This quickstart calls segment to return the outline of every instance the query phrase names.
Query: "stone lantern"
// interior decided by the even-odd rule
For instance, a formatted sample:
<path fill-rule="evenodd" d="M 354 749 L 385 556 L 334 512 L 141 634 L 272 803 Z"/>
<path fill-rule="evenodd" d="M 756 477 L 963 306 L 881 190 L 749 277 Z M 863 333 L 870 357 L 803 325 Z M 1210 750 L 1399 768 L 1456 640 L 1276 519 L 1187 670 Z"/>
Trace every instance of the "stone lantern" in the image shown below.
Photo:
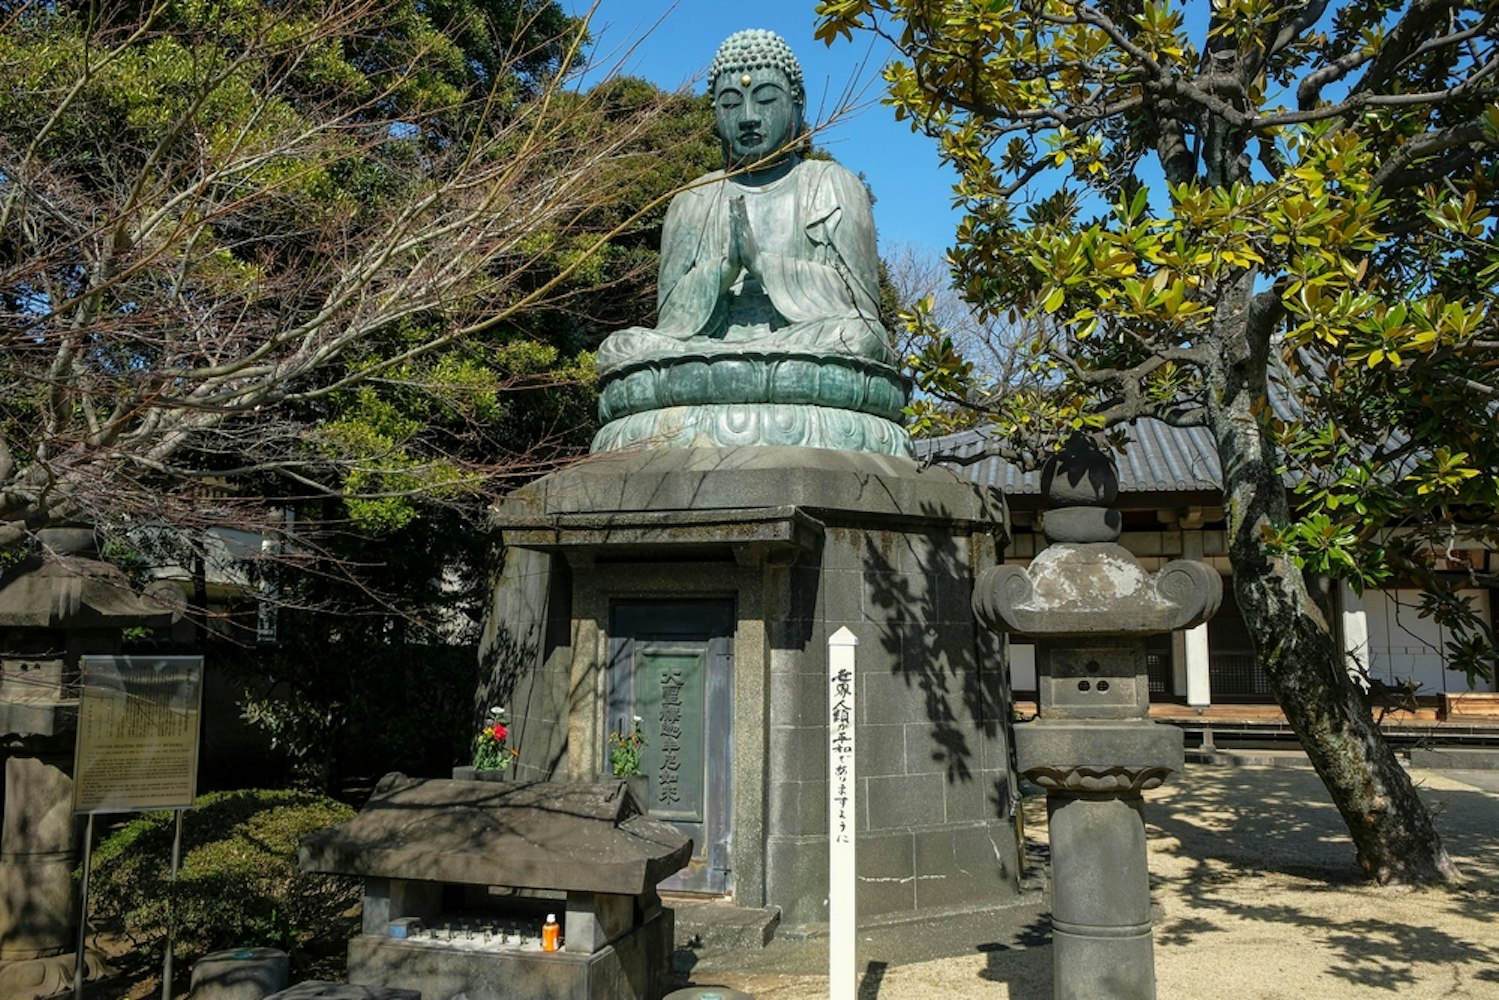
<path fill-rule="evenodd" d="M 41 551 L 0 577 L 0 735 L 4 740 L 3 820 L 0 824 L 0 996 L 13 1000 L 50 996 L 73 983 L 77 920 L 72 870 L 78 864 L 79 827 L 72 813 L 74 743 L 77 721 L 80 656 L 119 653 L 122 628 L 167 626 L 174 619 L 172 612 L 134 593 L 120 569 L 99 560 L 93 530 L 86 527 L 44 529 L 37 533 Z"/>
<path fill-rule="evenodd" d="M 1047 792 L 1051 852 L 1054 995 L 1059 1000 L 1152 1000 L 1156 996 L 1142 791 L 1158 786 L 1184 762 L 1181 730 L 1149 721 L 1146 640 L 1150 635 L 1194 626 L 1214 614 L 1223 595 L 1220 575 L 1205 563 L 1172 560 L 1153 576 L 1118 542 L 1123 518 L 1114 508 L 1119 483 L 1112 460 L 1083 438 L 1076 438 L 1043 467 L 1042 491 L 1047 501 L 1042 530 L 1049 543 L 1026 568 L 1007 564 L 987 570 L 975 586 L 974 607 L 981 620 L 995 631 L 1022 634 L 1035 639 L 1038 682 L 1038 717 L 1014 729 L 1018 771 Z"/>

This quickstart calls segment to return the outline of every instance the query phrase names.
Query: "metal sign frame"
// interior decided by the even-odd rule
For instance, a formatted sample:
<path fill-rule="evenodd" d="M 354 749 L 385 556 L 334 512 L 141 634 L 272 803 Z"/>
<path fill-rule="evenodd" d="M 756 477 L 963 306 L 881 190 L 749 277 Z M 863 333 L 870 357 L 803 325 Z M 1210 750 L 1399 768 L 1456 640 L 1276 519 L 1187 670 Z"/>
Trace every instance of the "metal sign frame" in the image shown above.
<path fill-rule="evenodd" d="M 75 753 L 74 814 L 91 814 L 191 807 L 196 794 L 204 658 L 200 656 L 85 656 L 81 657 L 82 685 Z"/>
<path fill-rule="evenodd" d="M 196 795 L 203 682 L 203 656 L 81 656 L 82 682 L 74 762 L 73 813 L 87 815 L 74 985 L 74 1000 L 82 1000 L 94 815 L 168 808 L 176 812 L 168 894 L 174 893 L 181 852 L 183 810 L 191 808 Z M 163 1000 L 171 997 L 175 908 L 169 895 L 167 936 L 163 973 Z"/>

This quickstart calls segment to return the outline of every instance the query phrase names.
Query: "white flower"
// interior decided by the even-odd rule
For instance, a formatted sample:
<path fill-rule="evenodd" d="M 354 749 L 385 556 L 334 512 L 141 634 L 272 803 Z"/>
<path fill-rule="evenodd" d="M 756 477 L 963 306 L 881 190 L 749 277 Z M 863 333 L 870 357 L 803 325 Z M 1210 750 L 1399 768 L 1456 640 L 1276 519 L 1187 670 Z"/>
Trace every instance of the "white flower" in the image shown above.
<path fill-rule="evenodd" d="M 643 721 L 642 717 L 639 715 L 634 715 L 633 718 L 634 723 L 638 725 Z"/>
<path fill-rule="evenodd" d="M 499 717 L 503 715 L 505 711 L 504 707 L 498 706 L 490 708 L 490 714 L 495 717 Z"/>

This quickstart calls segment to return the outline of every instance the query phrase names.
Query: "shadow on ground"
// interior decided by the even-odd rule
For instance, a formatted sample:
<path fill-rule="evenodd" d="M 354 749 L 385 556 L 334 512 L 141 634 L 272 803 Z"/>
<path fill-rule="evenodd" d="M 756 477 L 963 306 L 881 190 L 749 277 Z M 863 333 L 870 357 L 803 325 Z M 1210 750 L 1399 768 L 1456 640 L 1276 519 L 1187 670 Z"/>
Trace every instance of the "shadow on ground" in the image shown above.
<path fill-rule="evenodd" d="M 1488 788 L 1443 772 L 1415 773 L 1449 850 L 1471 881 L 1464 888 L 1405 891 L 1368 886 L 1360 877 L 1346 830 L 1314 772 L 1289 768 L 1195 766 L 1147 798 L 1160 996 L 1201 996 L 1203 977 L 1238 977 L 1236 995 L 1275 998 L 1298 996 L 1499 996 L 1499 942 L 1489 930 L 1499 915 L 1499 827 L 1495 822 L 1499 775 Z M 1044 894 L 1033 893 L 1025 904 L 986 913 L 894 928 L 860 929 L 860 1000 L 969 996 L 1013 1000 L 1050 1000 L 1052 957 Z M 762 953 L 710 956 L 693 972 L 693 985 L 728 985 L 762 1000 L 806 1000 L 826 996 L 826 953 L 824 941 L 777 941 Z M 1046 833 L 1044 801 L 1026 800 L 1028 860 L 1043 864 Z"/>
<path fill-rule="evenodd" d="M 1472 933 L 1499 916 L 1499 878 L 1495 868 L 1494 798 L 1440 773 L 1415 775 L 1447 847 L 1471 881 L 1462 888 L 1409 890 L 1371 886 L 1362 880 L 1347 833 L 1319 780 L 1311 771 L 1285 768 L 1194 768 L 1180 781 L 1150 796 L 1147 814 L 1153 848 L 1152 869 L 1156 896 L 1174 901 L 1157 925 L 1156 939 L 1159 949 L 1198 947 L 1215 935 L 1253 935 L 1258 930 L 1293 928 L 1304 957 L 1318 955 L 1318 964 L 1303 973 L 1341 981 L 1365 990 L 1398 993 L 1437 977 L 1491 981 L 1499 950 L 1491 934 Z"/>

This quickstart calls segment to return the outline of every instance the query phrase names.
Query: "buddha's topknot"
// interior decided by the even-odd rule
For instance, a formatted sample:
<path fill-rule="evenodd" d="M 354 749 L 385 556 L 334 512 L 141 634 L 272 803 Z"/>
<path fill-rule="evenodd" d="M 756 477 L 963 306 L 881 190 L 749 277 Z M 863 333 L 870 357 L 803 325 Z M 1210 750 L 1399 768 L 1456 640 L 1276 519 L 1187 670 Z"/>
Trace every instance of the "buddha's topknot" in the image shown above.
<path fill-rule="evenodd" d="M 764 68 L 776 68 L 784 73 L 791 85 L 793 100 L 799 105 L 805 105 L 805 95 L 802 70 L 795 56 L 786 42 L 774 32 L 762 29 L 747 29 L 733 34 L 723 42 L 716 54 L 709 70 L 709 91 L 715 88 L 721 74 L 743 72 Z"/>

